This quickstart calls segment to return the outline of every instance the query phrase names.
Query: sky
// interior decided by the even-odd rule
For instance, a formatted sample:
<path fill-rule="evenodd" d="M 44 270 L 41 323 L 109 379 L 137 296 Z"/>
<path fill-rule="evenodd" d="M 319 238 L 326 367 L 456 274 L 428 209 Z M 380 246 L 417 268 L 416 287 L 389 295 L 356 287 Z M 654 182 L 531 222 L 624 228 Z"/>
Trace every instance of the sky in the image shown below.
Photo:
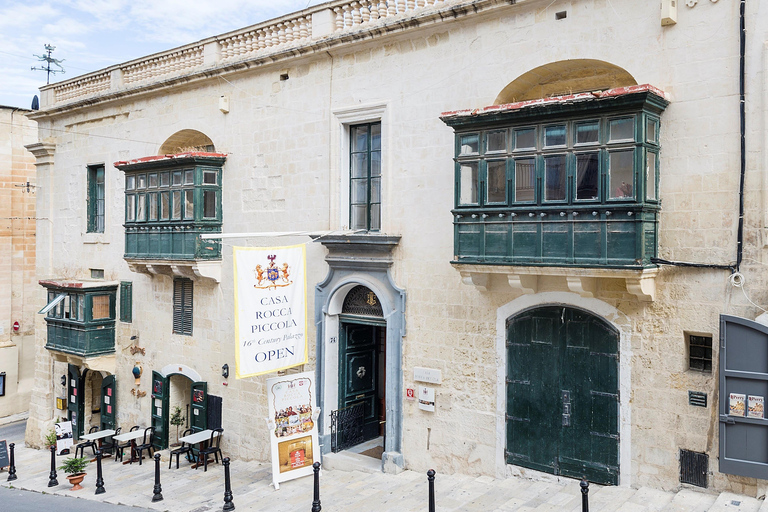
<path fill-rule="evenodd" d="M 51 84 L 130 60 L 240 28 L 319 4 L 321 0 L 23 0 L 0 0 L 0 105 L 29 108 L 39 87 L 46 84 L 46 71 L 31 71 L 31 67 L 46 66 L 34 55 L 46 55 L 45 44 L 55 46 L 52 57 L 61 60 L 65 72 L 51 75 Z"/>

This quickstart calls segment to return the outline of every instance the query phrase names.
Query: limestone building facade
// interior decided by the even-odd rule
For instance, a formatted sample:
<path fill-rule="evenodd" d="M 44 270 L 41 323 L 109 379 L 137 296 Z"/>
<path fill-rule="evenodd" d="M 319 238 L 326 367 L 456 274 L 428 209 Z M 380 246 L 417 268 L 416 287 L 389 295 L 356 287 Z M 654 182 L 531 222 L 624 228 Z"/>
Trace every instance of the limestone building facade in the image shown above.
<path fill-rule="evenodd" d="M 479 0 L 355 1 L 339 0 L 42 88 L 38 142 L 27 147 L 37 156 L 37 215 L 52 219 L 38 228 L 38 305 L 50 307 L 38 320 L 36 380 L 26 441 L 35 445 L 57 417 L 74 417 L 76 427 L 154 425 L 168 441 L 167 404 L 190 406 L 201 389 L 207 397 L 209 423 L 225 428 L 223 450 L 234 458 L 268 460 L 265 378 L 224 378 L 221 367 L 235 365 L 232 247 L 307 244 L 310 369 L 317 371 L 322 453 L 332 461 L 332 412 L 355 406 L 353 363 L 368 380 L 359 422 L 368 437 L 382 436 L 382 469 L 408 468 L 504 477 L 514 472 L 542 471 L 612 484 L 674 489 L 683 484 L 754 494 L 768 477 L 757 460 L 750 470 L 722 470 L 723 432 L 764 427 L 762 419 L 729 416 L 727 393 L 768 394 L 753 382 L 740 388 L 721 371 L 721 314 L 753 320 L 766 302 L 766 87 L 768 23 L 763 4 L 706 0 L 662 3 L 626 0 L 518 1 Z M 204 238 L 200 235 L 293 232 L 283 237 Z M 429 395 L 434 390 L 434 412 L 422 408 Z M 56 397 L 65 397 L 66 411 L 55 411 Z M 750 337 L 763 334 L 758 324 L 749 323 Z"/>
<path fill-rule="evenodd" d="M 29 110 L 0 106 L 0 418 L 23 413 L 28 410 L 33 384 L 35 354 L 35 306 L 38 301 L 38 286 L 35 277 L 36 224 L 35 203 L 35 158 L 23 147 L 37 140 L 36 123 L 25 117 Z"/>

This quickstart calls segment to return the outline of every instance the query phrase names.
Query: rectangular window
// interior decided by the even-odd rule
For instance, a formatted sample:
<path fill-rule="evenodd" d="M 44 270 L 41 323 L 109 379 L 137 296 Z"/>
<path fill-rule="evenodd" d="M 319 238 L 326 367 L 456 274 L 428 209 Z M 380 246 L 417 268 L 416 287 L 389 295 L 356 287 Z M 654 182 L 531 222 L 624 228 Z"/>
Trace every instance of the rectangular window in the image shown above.
<path fill-rule="evenodd" d="M 137 194 L 137 202 L 136 221 L 145 221 L 146 219 L 147 208 L 146 207 L 146 194 Z"/>
<path fill-rule="evenodd" d="M 634 150 L 625 150 L 623 151 L 614 151 L 609 154 L 609 197 L 612 199 L 630 199 L 634 197 Z"/>
<path fill-rule="evenodd" d="M 527 158 L 525 159 L 519 159 L 515 160 L 515 201 L 520 202 L 531 202 L 535 201 L 535 158 Z"/>
<path fill-rule="evenodd" d="M 155 173 L 151 173 L 149 174 L 148 175 L 148 188 L 157 188 L 158 184 L 158 175 Z"/>
<path fill-rule="evenodd" d="M 565 189 L 566 183 L 566 166 L 565 168 L 566 158 L 564 154 L 545 157 L 545 201 L 563 201 L 566 197 L 566 193 Z"/>
<path fill-rule="evenodd" d="M 355 229 L 364 229 L 370 231 L 380 231 L 381 217 L 381 122 L 350 126 L 350 228 Z M 467 137 L 467 151 L 478 150 L 478 135 Z"/>
<path fill-rule="evenodd" d="M 576 139 L 575 144 L 594 144 L 599 142 L 599 121 L 595 120 L 576 124 Z"/>
<path fill-rule="evenodd" d="M 135 221 L 136 209 L 136 194 L 130 194 L 126 196 L 126 221 L 131 222 Z"/>
<path fill-rule="evenodd" d="M 111 317 L 110 312 L 110 295 L 92 295 L 92 301 L 91 318 L 92 320 L 107 319 Z"/>
<path fill-rule="evenodd" d="M 689 359 L 689 369 L 710 373 L 712 372 L 712 337 L 704 335 L 696 335 L 685 333 L 688 339 Z"/>
<path fill-rule="evenodd" d="M 181 219 L 181 191 L 172 191 L 172 219 L 177 220 Z"/>
<path fill-rule="evenodd" d="M 646 198 L 650 200 L 657 200 L 656 183 L 656 168 L 657 154 L 649 151 L 646 155 Z"/>
<path fill-rule="evenodd" d="M 193 288 L 193 282 L 189 279 L 174 279 L 173 310 L 173 333 L 192 336 Z"/>
<path fill-rule="evenodd" d="M 190 220 L 194 218 L 194 205 L 193 198 L 194 194 L 193 190 L 184 190 L 185 198 L 185 216 L 184 214 L 185 219 L 190 219 Z"/>
<path fill-rule="evenodd" d="M 128 323 L 132 322 L 132 282 L 120 282 L 120 321 Z"/>
<path fill-rule="evenodd" d="M 487 164 L 487 184 L 486 203 L 506 203 L 506 160 L 500 161 L 489 161 Z"/>
<path fill-rule="evenodd" d="M 487 152 L 501 152 L 506 151 L 506 129 L 501 131 L 495 131 L 487 133 Z"/>
<path fill-rule="evenodd" d="M 544 130 L 544 147 L 557 147 L 566 145 L 566 129 L 565 125 L 556 125 L 554 126 L 547 126 Z"/>
<path fill-rule="evenodd" d="M 158 221 L 158 207 L 157 198 L 158 194 L 154 193 L 150 193 L 152 194 L 148 194 L 149 198 L 149 221 Z"/>
<path fill-rule="evenodd" d="M 477 204 L 478 200 L 478 162 L 467 162 L 460 165 L 460 175 L 459 179 L 460 183 L 459 192 L 459 203 L 463 205 Z"/>
<path fill-rule="evenodd" d="M 168 191 L 160 194 L 160 220 L 168 220 L 170 211 L 169 199 L 169 195 Z"/>
<path fill-rule="evenodd" d="M 536 143 L 535 128 L 527 128 L 525 129 L 515 130 L 515 150 L 532 150 L 536 148 Z"/>
<path fill-rule="evenodd" d="M 599 153 L 586 153 L 577 155 L 576 192 L 576 200 L 594 200 L 598 199 L 599 162 Z"/>
<path fill-rule="evenodd" d="M 216 218 L 216 191 L 210 190 L 205 190 L 203 193 L 203 217 L 205 218 L 212 219 Z"/>
<path fill-rule="evenodd" d="M 163 187 L 168 187 L 170 184 L 170 176 L 169 172 L 162 172 L 164 173 L 160 173 L 160 186 Z"/>
<path fill-rule="evenodd" d="M 87 232 L 103 233 L 105 226 L 105 170 L 103 165 L 88 166 L 88 187 L 87 210 Z"/>

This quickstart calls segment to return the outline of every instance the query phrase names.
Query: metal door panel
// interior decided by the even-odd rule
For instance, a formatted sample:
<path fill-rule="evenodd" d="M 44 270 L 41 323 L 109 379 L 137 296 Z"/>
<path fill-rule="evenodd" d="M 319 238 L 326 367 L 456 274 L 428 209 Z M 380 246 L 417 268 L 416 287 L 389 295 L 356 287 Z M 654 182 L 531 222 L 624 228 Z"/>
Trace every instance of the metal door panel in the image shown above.
<path fill-rule="evenodd" d="M 110 375 L 103 378 L 101 388 L 101 398 L 100 417 L 101 429 L 116 429 L 116 407 L 117 403 L 116 396 L 116 384 L 114 375 Z"/>
<path fill-rule="evenodd" d="M 191 403 L 190 426 L 194 432 L 198 432 L 207 429 L 207 382 L 193 382 L 191 385 Z"/>
<path fill-rule="evenodd" d="M 159 449 L 164 449 L 168 447 L 169 406 L 169 379 L 154 370 L 152 373 L 152 384 L 151 425 L 154 428 L 153 445 Z"/>

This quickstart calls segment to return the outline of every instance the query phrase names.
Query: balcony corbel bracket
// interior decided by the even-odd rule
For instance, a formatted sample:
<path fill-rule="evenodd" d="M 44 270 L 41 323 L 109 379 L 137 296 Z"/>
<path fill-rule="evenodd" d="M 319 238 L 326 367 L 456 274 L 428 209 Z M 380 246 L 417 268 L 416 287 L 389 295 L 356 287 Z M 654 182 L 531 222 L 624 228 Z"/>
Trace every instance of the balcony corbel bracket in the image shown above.
<path fill-rule="evenodd" d="M 646 277 L 639 277 L 635 278 L 631 277 L 626 277 L 626 288 L 629 293 L 636 296 L 641 302 L 651 302 L 655 300 L 656 290 L 655 276 L 648 276 Z"/>
<path fill-rule="evenodd" d="M 471 285 L 475 286 L 479 291 L 483 292 L 487 292 L 490 285 L 490 275 L 486 273 L 470 272 L 461 272 L 462 281 L 464 284 Z"/>
<path fill-rule="evenodd" d="M 524 294 L 535 294 L 538 290 L 538 276 L 532 275 L 509 274 L 507 277 L 508 283 L 513 290 L 520 290 Z"/>
<path fill-rule="evenodd" d="M 583 297 L 590 298 L 594 297 L 594 295 L 596 288 L 596 279 L 592 277 L 576 276 L 566 276 L 567 286 L 570 291 L 578 294 Z"/>

